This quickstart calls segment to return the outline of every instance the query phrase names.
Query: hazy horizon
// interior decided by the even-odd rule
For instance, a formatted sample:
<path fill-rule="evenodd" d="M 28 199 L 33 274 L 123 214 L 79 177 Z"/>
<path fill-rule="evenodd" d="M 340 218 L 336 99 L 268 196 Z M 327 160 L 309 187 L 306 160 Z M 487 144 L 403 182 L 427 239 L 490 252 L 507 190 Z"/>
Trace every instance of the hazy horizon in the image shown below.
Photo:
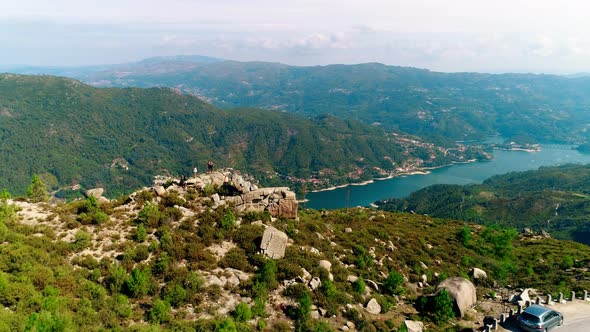
<path fill-rule="evenodd" d="M 575 0 L 567 2 L 567 7 L 551 1 L 499 0 L 494 3 L 464 0 L 441 1 L 379 0 L 356 1 L 350 0 L 295 0 L 284 3 L 267 0 L 220 0 L 213 2 L 202 0 L 87 1 L 59 0 L 48 2 L 36 0 L 24 0 L 5 4 L 0 16 L 0 40 L 4 48 L 0 58 L 0 66 L 18 65 L 37 66 L 73 66 L 127 63 L 157 56 L 188 55 L 201 55 L 240 61 L 268 61 L 300 66 L 378 62 L 388 65 L 414 67 L 443 72 L 533 73 L 566 74 L 590 72 L 590 37 L 585 34 L 590 28 L 586 13 L 590 12 L 590 3 Z"/>

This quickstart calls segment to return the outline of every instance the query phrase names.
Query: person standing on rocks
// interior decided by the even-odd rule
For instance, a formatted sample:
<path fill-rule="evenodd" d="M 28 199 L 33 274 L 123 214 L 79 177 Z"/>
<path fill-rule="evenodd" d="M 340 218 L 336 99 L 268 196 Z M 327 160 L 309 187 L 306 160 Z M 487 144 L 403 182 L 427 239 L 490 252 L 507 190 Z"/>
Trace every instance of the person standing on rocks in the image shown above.
<path fill-rule="evenodd" d="M 208 173 L 212 173 L 213 172 L 214 164 L 211 160 L 209 160 L 207 165 L 208 169 Z"/>
<path fill-rule="evenodd" d="M 196 177 L 197 175 L 197 170 L 198 172 L 196 165 L 193 169 L 193 176 Z"/>

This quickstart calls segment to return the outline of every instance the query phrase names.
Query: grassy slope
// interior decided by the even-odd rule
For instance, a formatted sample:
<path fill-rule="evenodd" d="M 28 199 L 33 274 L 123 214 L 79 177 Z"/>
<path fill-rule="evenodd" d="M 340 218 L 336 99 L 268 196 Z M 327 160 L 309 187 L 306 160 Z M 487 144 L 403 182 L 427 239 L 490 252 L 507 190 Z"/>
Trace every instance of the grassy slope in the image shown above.
<path fill-rule="evenodd" d="M 346 277 L 353 275 L 381 284 L 388 273 L 397 271 L 409 279 L 401 285 L 403 302 L 410 303 L 422 293 L 429 293 L 437 282 L 448 276 L 466 276 L 474 265 L 488 271 L 490 280 L 478 286 L 480 297 L 490 291 L 487 287 L 494 283 L 516 287 L 533 287 L 551 292 L 590 289 L 590 280 L 586 267 L 590 262 L 590 247 L 567 241 L 514 237 L 514 232 L 448 220 L 405 214 L 362 209 L 339 210 L 327 212 L 308 210 L 300 212 L 301 221 L 264 221 L 286 232 L 293 240 L 283 260 L 269 261 L 256 254 L 256 239 L 261 236 L 263 228 L 248 223 L 259 218 L 266 220 L 265 215 L 245 215 L 240 228 L 219 222 L 226 219 L 230 210 L 224 209 L 198 211 L 204 202 L 198 193 L 190 193 L 185 204 L 173 195 L 162 200 L 155 211 L 137 214 L 150 195 L 144 192 L 123 208 L 124 199 L 97 207 L 110 216 L 110 220 L 94 225 L 88 216 L 98 211 L 93 203 L 82 201 L 50 208 L 49 217 L 27 226 L 1 214 L 0 238 L 5 244 L 0 247 L 0 303 L 12 310 L 0 312 L 0 328 L 22 330 L 26 325 L 67 330 L 97 331 L 101 329 L 144 330 L 149 328 L 143 321 L 155 323 L 150 330 L 209 330 L 228 324 L 222 317 L 193 320 L 217 311 L 216 301 L 240 294 L 255 299 L 273 298 L 265 308 L 267 325 L 278 328 L 288 322 L 302 324 L 298 315 L 289 320 L 290 306 L 283 312 L 278 304 L 298 300 L 306 291 L 313 303 L 338 316 L 327 321 L 337 329 L 345 304 L 364 304 L 373 296 L 383 304 L 398 301 L 383 289 L 368 296 L 355 292 Z M 241 283 L 238 288 L 222 288 L 204 285 L 201 276 L 218 266 L 238 268 L 249 273 L 252 279 Z M 313 292 L 300 285 L 283 292 L 282 281 L 298 276 L 302 267 L 328 284 L 326 273 L 317 267 L 319 259 L 328 259 L 332 264 L 334 282 Z M 353 320 L 359 328 L 371 325 L 383 330 L 385 320 L 397 327 L 401 318 L 411 314 L 403 305 L 379 316 L 347 313 L 346 319 Z M 206 247 L 231 240 L 238 245 L 218 261 Z M 99 259 L 83 254 L 84 249 L 94 253 L 99 247 L 122 253 Z M 181 216 L 173 204 L 180 204 L 198 214 L 182 222 L 178 221 Z M 413 286 L 425 273 L 431 285 L 422 290 Z M 140 224 L 147 228 L 147 240 L 137 239 L 136 233 Z M 238 323 L 244 331 L 253 330 L 251 325 Z M 62 237 L 66 233 L 76 233 L 72 241 Z M 319 250 L 319 255 L 310 253 L 312 247 Z M 304 324 L 311 326 L 319 323 L 311 320 Z M 138 282 L 139 270 L 145 278 Z M 344 232 L 348 226 L 353 232 Z"/>

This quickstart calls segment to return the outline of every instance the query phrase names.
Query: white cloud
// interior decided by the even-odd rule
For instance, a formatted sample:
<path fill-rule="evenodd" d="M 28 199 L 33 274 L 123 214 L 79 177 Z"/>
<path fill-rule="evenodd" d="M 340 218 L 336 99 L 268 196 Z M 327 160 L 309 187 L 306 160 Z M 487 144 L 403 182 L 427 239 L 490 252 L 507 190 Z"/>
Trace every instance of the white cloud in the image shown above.
<path fill-rule="evenodd" d="M 0 55 L 0 64 L 18 62 L 56 64 L 75 64 L 126 61 L 150 56 L 194 53 L 243 60 L 263 60 L 305 65 L 333 63 L 354 63 L 374 61 L 397 65 L 415 66 L 447 71 L 464 70 L 497 71 L 512 70 L 533 71 L 590 70 L 590 40 L 582 33 L 590 30 L 587 14 L 590 10 L 590 1 L 570 0 L 566 3 L 544 0 L 497 0 L 493 1 L 471 0 L 293 0 L 287 1 L 265 0 L 60 0 L 47 1 L 20 0 L 3 3 L 0 13 L 0 40 L 4 48 Z"/>

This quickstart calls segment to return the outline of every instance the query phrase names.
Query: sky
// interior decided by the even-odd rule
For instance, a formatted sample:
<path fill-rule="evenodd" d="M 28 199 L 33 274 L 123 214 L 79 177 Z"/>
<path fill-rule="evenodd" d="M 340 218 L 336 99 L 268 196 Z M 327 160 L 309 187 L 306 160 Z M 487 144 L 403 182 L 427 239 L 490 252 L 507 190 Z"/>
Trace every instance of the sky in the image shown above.
<path fill-rule="evenodd" d="M 539 0 L 221 0 L 0 0 L 0 65 L 71 66 L 122 63 L 157 56 L 196 54 L 242 61 L 269 61 L 297 65 L 349 64 L 371 62 L 378 62 L 390 65 L 409 66 L 447 72 L 469 71 L 498 73 L 502 72 L 567 73 L 590 72 L 590 1 L 572 0 L 553 1 Z"/>

